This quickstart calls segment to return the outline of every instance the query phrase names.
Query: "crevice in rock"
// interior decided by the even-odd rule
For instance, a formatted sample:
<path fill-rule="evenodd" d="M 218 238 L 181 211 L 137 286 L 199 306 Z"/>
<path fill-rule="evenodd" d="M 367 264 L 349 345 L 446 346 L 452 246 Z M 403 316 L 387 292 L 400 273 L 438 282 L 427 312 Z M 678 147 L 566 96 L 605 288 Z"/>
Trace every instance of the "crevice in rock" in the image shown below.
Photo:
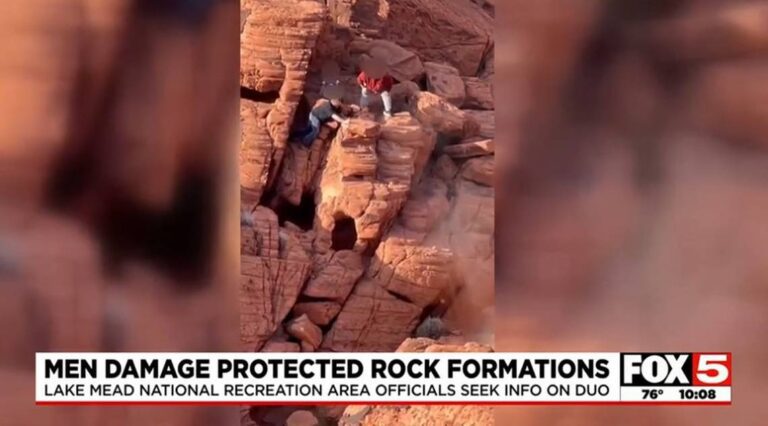
<path fill-rule="evenodd" d="M 381 243 L 381 239 L 380 237 L 373 240 L 368 240 L 367 245 L 365 249 L 362 254 L 364 263 L 367 268 L 376 251 Z"/>
<path fill-rule="evenodd" d="M 323 326 L 318 326 L 320 327 L 323 334 L 323 336 L 324 340 L 327 335 L 333 328 L 335 324 L 341 315 L 341 312 L 340 312 L 334 316 L 329 322 L 328 324 Z M 333 350 L 327 349 L 322 351 L 324 351 L 330 352 L 333 352 Z M 342 302 L 342 311 L 343 309 L 344 304 Z"/>
<path fill-rule="evenodd" d="M 253 89 L 242 86 L 240 86 L 240 98 L 262 103 L 272 103 L 276 102 L 279 98 L 279 90 L 264 92 L 257 91 Z"/>
<path fill-rule="evenodd" d="M 430 160 L 435 161 L 439 156 L 443 154 L 443 151 L 446 146 L 457 144 L 462 142 L 462 139 L 454 136 L 447 135 L 438 131 L 435 146 L 430 155 Z"/>
<path fill-rule="evenodd" d="M 385 289 L 389 295 L 390 295 L 400 301 L 415 305 L 414 301 L 405 296 L 391 291 L 387 289 Z"/>
<path fill-rule="evenodd" d="M 300 294 L 295 304 L 302 303 L 327 302 L 339 303 L 338 299 L 323 297 L 317 297 L 311 296 L 304 294 Z"/>
<path fill-rule="evenodd" d="M 290 127 L 292 133 L 295 132 L 304 130 L 309 124 L 309 115 L 312 109 L 312 106 L 308 100 L 306 95 L 300 97 L 294 115 L 293 120 Z"/>
<path fill-rule="evenodd" d="M 336 219 L 332 233 L 332 244 L 331 248 L 336 251 L 341 250 L 352 250 L 354 247 L 357 240 L 357 232 L 354 220 L 348 216 L 344 216 Z"/>
<path fill-rule="evenodd" d="M 280 199 L 277 188 L 277 186 L 273 181 L 273 184 L 265 187 L 263 191 L 259 200 L 258 205 L 265 206 L 273 210 L 274 211 Z M 283 168 L 282 162 L 276 166 L 271 167 L 274 171 L 270 170 L 269 175 L 279 176 L 282 172 Z"/>
<path fill-rule="evenodd" d="M 416 329 L 412 330 L 419 337 L 428 337 L 436 339 L 446 334 L 447 330 L 442 320 L 443 317 L 451 306 L 451 299 L 444 293 L 437 301 L 425 307 L 422 312 L 419 318 Z M 426 333 L 426 335 L 418 335 Z"/>
<path fill-rule="evenodd" d="M 447 295 L 442 295 L 444 296 L 439 297 L 437 301 L 429 305 L 424 308 L 420 318 L 419 323 L 423 322 L 426 318 L 433 317 L 438 318 L 442 318 L 451 306 L 451 298 L 447 297 Z"/>
<path fill-rule="evenodd" d="M 474 76 L 479 77 L 485 75 L 488 71 L 489 65 L 492 65 L 493 60 L 493 56 L 495 53 L 495 45 L 493 40 L 489 39 L 478 69 Z"/>
<path fill-rule="evenodd" d="M 353 175 L 346 176 L 342 178 L 342 182 L 356 182 L 365 181 L 369 178 L 368 177 L 358 174 L 351 174 Z"/>
<path fill-rule="evenodd" d="M 316 207 L 314 193 L 305 193 L 302 197 L 299 205 L 297 206 L 290 203 L 281 197 L 277 196 L 270 204 L 274 207 L 274 210 L 277 215 L 280 226 L 284 226 L 286 222 L 290 222 L 305 231 L 313 229 Z"/>
<path fill-rule="evenodd" d="M 426 74 L 424 74 L 417 82 L 419 88 L 423 91 L 428 91 L 428 79 Z"/>

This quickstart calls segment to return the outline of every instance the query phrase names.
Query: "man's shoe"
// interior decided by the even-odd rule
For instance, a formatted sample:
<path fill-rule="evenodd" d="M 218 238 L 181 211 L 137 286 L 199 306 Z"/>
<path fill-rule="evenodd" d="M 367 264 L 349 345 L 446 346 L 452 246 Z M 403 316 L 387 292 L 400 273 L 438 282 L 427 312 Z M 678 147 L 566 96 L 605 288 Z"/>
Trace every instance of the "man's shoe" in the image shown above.
<path fill-rule="evenodd" d="M 385 119 L 389 119 L 392 118 L 392 113 L 390 112 L 385 111 L 384 113 L 384 117 Z"/>

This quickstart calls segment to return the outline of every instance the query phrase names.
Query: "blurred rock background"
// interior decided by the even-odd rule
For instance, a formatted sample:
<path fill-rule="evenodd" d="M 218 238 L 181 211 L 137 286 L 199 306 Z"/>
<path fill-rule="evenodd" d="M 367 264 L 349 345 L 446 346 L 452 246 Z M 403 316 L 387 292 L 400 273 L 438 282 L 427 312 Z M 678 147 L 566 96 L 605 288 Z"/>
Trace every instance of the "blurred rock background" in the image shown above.
<path fill-rule="evenodd" d="M 563 425 L 679 425 L 762 424 L 767 410 L 761 400 L 767 389 L 761 362 L 768 359 L 768 346 L 763 341 L 768 322 L 767 228 L 768 206 L 768 96 L 768 61 L 768 1 L 657 1 L 546 0 L 501 2 L 497 6 L 497 69 L 496 94 L 499 128 L 499 166 L 498 229 L 496 350 L 503 351 L 681 351 L 716 350 L 734 352 L 734 406 L 725 408 L 537 407 L 498 409 L 498 424 Z"/>
<path fill-rule="evenodd" d="M 191 351 L 222 350 L 237 340 L 237 313 L 227 307 L 236 306 L 237 216 L 222 213 L 237 211 L 236 173 L 237 125 L 237 1 L 227 0 L 87 0 L 22 1 L 8 0 L 0 5 L 0 179 L 0 424 L 72 424 L 215 424 L 238 421 L 236 410 L 150 408 L 34 407 L 34 351 Z"/>

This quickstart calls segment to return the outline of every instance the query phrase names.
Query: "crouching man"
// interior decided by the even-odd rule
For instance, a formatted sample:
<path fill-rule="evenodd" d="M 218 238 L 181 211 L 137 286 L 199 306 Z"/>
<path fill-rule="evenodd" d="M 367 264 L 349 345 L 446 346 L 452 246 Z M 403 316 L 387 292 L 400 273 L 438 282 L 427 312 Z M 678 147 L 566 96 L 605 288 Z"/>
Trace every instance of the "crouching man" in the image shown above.
<path fill-rule="evenodd" d="M 323 124 L 331 120 L 333 120 L 345 126 L 350 120 L 341 115 L 342 105 L 341 96 L 333 91 L 329 91 L 324 92 L 324 97 L 318 100 L 313 107 L 309 115 L 307 127 L 303 130 L 292 135 L 291 138 L 299 141 L 304 146 L 309 148 L 317 137 Z"/>

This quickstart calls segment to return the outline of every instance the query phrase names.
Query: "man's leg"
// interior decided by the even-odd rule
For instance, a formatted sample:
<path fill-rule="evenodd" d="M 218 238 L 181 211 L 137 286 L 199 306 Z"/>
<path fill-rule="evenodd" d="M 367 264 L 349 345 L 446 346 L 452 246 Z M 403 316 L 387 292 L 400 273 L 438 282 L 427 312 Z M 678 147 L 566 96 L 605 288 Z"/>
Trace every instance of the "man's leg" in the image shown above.
<path fill-rule="evenodd" d="M 389 119 L 392 115 L 392 103 L 391 96 L 389 92 L 386 91 L 381 93 L 381 97 L 383 105 L 384 105 L 384 116 Z"/>
<path fill-rule="evenodd" d="M 362 86 L 361 91 L 360 105 L 361 109 L 363 109 L 367 108 L 369 104 L 369 90 Z"/>
<path fill-rule="evenodd" d="M 309 125 L 310 126 L 309 131 L 302 140 L 302 144 L 307 147 L 311 147 L 314 141 L 317 137 L 320 131 L 321 124 L 318 118 L 314 114 L 310 114 Z"/>
<path fill-rule="evenodd" d="M 309 133 L 310 129 L 310 125 L 308 124 L 307 126 L 299 130 L 293 130 L 289 135 L 289 140 L 292 141 L 302 141 L 305 136 Z"/>

